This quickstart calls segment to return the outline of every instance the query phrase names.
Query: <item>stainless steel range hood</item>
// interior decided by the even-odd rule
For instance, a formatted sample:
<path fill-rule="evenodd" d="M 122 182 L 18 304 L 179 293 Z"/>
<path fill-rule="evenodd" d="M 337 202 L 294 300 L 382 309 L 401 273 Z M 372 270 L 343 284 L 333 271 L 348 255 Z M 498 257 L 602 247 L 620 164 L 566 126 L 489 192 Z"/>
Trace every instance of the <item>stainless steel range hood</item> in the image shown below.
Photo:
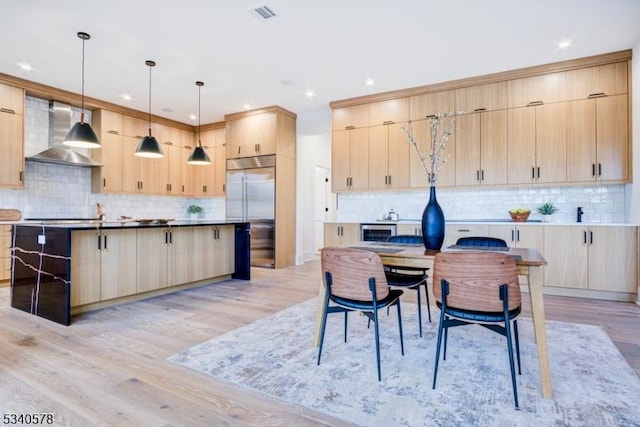
<path fill-rule="evenodd" d="M 62 144 L 63 140 L 72 125 L 71 120 L 71 109 L 70 105 L 55 101 L 50 101 L 49 106 L 49 148 L 28 158 L 25 160 L 49 163 L 87 167 L 103 166 L 82 154 Z"/>

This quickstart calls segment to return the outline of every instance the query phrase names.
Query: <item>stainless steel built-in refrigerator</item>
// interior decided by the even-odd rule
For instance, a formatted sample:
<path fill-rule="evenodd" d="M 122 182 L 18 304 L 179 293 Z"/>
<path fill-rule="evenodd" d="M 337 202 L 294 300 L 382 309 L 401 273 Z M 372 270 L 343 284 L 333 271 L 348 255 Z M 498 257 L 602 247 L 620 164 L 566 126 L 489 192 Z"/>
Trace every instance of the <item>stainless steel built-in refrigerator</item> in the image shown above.
<path fill-rule="evenodd" d="M 275 264 L 274 252 L 275 214 L 275 155 L 269 155 L 227 160 L 226 201 L 226 218 L 230 221 L 245 221 L 250 222 L 250 249 L 252 266 L 269 267 L 273 268 Z"/>

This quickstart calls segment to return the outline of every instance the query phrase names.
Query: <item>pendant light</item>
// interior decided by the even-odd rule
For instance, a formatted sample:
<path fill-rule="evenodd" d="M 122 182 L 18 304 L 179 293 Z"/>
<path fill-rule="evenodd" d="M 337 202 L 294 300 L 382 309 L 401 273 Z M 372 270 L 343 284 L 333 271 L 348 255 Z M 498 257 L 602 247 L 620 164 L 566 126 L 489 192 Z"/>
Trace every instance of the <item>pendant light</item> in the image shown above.
<path fill-rule="evenodd" d="M 66 135 L 63 142 L 64 145 L 75 147 L 90 148 L 90 149 L 97 148 L 101 146 L 98 138 L 89 123 L 84 123 L 84 48 L 85 40 L 90 40 L 90 34 L 83 32 L 78 32 L 77 35 L 82 41 L 82 74 L 81 97 L 81 114 L 80 121 L 75 124 Z"/>
<path fill-rule="evenodd" d="M 201 87 L 205 84 L 199 80 L 195 83 L 198 87 L 198 137 L 197 135 L 198 145 L 194 149 L 188 159 L 187 163 L 193 165 L 208 165 L 212 163 L 209 157 L 202 146 L 200 138 L 200 128 L 201 106 Z"/>
<path fill-rule="evenodd" d="M 149 68 L 149 97 L 148 130 L 149 134 L 142 139 L 138 145 L 134 154 L 139 157 L 152 158 L 163 158 L 164 156 L 163 152 L 156 138 L 152 136 L 151 127 L 151 70 L 156 64 L 153 60 L 148 60 L 144 62 Z"/>

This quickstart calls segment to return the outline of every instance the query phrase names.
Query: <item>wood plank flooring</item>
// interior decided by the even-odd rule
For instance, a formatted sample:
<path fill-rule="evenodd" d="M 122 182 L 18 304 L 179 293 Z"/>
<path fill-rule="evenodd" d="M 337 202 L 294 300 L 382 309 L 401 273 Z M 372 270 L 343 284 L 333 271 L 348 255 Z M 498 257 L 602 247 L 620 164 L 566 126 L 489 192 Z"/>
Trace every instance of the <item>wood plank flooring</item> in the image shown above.
<path fill-rule="evenodd" d="M 237 387 L 168 362 L 166 358 L 174 353 L 232 330 L 317 295 L 320 273 L 319 261 L 313 261 L 300 266 L 277 270 L 253 269 L 251 282 L 234 280 L 79 315 L 68 328 L 27 314 L 9 307 L 9 288 L 0 288 L 0 413 L 55 413 L 55 425 L 85 426 L 100 425 L 127 426 L 241 426 L 256 425 L 285 426 L 350 425 L 342 421 L 256 392 Z M 637 304 L 545 296 L 547 319 L 603 325 L 620 351 L 640 376 L 640 308 Z M 530 312 L 525 303 L 525 316 Z M 309 331 L 309 346 L 313 332 Z"/>

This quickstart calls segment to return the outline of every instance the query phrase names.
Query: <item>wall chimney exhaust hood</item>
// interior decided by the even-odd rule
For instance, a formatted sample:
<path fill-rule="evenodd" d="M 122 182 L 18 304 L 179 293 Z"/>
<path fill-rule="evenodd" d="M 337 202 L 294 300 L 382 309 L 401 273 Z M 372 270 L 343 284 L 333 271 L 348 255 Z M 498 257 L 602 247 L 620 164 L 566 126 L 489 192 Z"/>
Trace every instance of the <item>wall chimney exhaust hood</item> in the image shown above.
<path fill-rule="evenodd" d="M 86 167 L 97 167 L 102 165 L 67 146 L 63 145 L 63 141 L 72 124 L 71 117 L 71 108 L 69 104 L 65 104 L 57 101 L 49 101 L 49 148 L 35 155 L 26 158 L 27 161 L 31 161 Z"/>

